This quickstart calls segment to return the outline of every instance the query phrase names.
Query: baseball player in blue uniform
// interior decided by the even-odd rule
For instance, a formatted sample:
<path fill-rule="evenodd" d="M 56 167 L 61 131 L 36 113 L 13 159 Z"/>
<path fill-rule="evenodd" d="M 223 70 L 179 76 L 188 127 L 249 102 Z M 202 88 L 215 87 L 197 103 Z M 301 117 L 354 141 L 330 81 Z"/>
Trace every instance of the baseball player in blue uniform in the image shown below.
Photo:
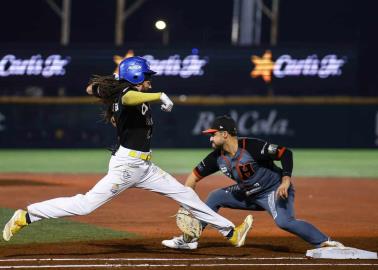
<path fill-rule="evenodd" d="M 174 200 L 191 213 L 196 219 L 211 225 L 229 240 L 231 244 L 237 247 L 243 245 L 247 234 L 252 225 L 252 219 L 249 215 L 242 224 L 236 227 L 232 222 L 215 212 L 199 199 L 197 195 L 192 189 L 181 184 L 172 176 L 151 162 L 151 155 L 150 144 L 153 132 L 153 121 L 149 102 L 159 102 L 163 111 L 168 112 L 172 111 L 173 103 L 164 92 L 149 93 L 151 86 L 151 77 L 155 72 L 151 70 L 147 61 L 140 57 L 131 57 L 122 61 L 119 66 L 118 76 L 97 76 L 92 79 L 87 89 L 87 93 L 96 97 L 107 107 L 104 113 L 105 118 L 115 126 L 118 139 L 118 144 L 110 159 L 108 173 L 87 193 L 69 197 L 56 198 L 28 205 L 26 210 L 20 209 L 15 212 L 3 229 L 3 240 L 8 241 L 17 233 L 31 223 L 46 219 L 78 215 L 87 215 L 128 188 L 139 188 L 160 194 Z"/>
<path fill-rule="evenodd" d="M 210 142 L 214 150 L 194 168 L 193 172 L 187 177 L 186 185 L 194 189 L 199 181 L 205 177 L 219 171 L 237 183 L 227 187 L 214 190 L 209 194 L 206 204 L 212 209 L 217 212 L 221 207 L 248 210 L 264 210 L 269 213 L 280 228 L 298 236 L 307 242 L 317 247 L 343 247 L 341 243 L 334 241 L 314 226 L 306 221 L 296 219 L 294 215 L 294 197 L 295 191 L 291 179 L 293 164 L 292 151 L 282 146 L 273 144 L 254 138 L 237 138 L 236 122 L 228 116 L 220 116 L 215 119 L 210 129 L 203 131 L 204 134 L 210 134 Z M 186 236 L 179 236 L 169 240 L 165 240 L 161 243 L 167 247 L 179 249 L 196 249 L 199 241 Z M 274 160 L 281 161 L 281 168 L 274 164 Z M 207 223 L 202 223 L 204 228 Z"/>

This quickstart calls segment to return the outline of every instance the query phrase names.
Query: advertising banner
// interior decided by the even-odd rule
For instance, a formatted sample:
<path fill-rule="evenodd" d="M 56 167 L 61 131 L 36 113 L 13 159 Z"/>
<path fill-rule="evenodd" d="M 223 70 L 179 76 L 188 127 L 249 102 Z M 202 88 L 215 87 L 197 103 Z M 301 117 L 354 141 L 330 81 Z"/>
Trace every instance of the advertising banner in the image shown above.
<path fill-rule="evenodd" d="M 78 48 L 66 49 L 0 49 L 0 95 L 17 96 L 80 96 L 85 95 L 85 87 L 92 74 L 108 75 L 117 72 L 117 66 L 124 58 L 137 55 L 142 56 L 149 60 L 151 67 L 157 74 L 153 82 L 154 89 L 158 91 L 162 90 L 172 95 L 215 95 L 230 96 L 259 95 L 263 96 L 270 95 L 306 96 L 321 95 L 329 96 L 350 95 L 359 95 L 356 76 L 358 67 L 357 51 L 352 48 L 280 48 L 182 48 L 152 49 L 131 47 L 123 49 L 82 49 Z"/>
<path fill-rule="evenodd" d="M 292 147 L 329 148 L 376 148 L 378 144 L 378 105 L 262 105 L 246 106 L 242 105 L 218 106 L 175 106 L 172 113 L 161 112 L 158 105 L 152 107 L 155 126 L 152 138 L 152 144 L 154 148 L 176 148 L 181 147 L 188 148 L 209 147 L 209 137 L 202 135 L 201 131 L 207 129 L 214 118 L 219 115 L 227 114 L 236 119 L 239 135 L 243 137 L 258 137 L 274 143 Z M 65 147 L 107 147 L 113 145 L 116 140 L 114 128 L 109 124 L 105 124 L 101 119 L 99 105 L 47 105 L 25 104 L 0 105 L 0 147 L 4 148 Z"/>

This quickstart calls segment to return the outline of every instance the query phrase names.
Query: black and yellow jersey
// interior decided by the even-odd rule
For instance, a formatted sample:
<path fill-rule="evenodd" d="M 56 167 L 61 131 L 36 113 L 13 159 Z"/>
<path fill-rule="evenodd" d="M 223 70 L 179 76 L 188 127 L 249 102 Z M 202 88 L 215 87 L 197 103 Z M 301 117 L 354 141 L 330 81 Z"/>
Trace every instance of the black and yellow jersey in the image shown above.
<path fill-rule="evenodd" d="M 152 133 L 153 131 L 153 123 L 150 104 L 146 102 L 136 105 L 130 106 L 122 104 L 122 98 L 128 91 L 135 90 L 131 88 L 125 88 L 120 94 L 113 104 L 112 109 L 116 127 L 117 131 L 118 141 L 119 145 L 129 149 L 145 152 L 149 152 L 150 150 Z"/>

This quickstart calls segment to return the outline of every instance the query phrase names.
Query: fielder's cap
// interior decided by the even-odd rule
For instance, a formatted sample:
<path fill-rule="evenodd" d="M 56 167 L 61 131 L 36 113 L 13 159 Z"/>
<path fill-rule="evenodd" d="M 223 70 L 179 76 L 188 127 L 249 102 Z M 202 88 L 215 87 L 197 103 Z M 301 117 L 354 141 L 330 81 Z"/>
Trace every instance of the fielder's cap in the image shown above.
<path fill-rule="evenodd" d="M 215 119 L 211 125 L 212 126 L 208 129 L 201 132 L 204 134 L 212 134 L 218 131 L 226 131 L 232 135 L 236 135 L 237 131 L 235 122 L 231 117 L 224 115 L 225 116 L 220 116 L 216 118 Z"/>

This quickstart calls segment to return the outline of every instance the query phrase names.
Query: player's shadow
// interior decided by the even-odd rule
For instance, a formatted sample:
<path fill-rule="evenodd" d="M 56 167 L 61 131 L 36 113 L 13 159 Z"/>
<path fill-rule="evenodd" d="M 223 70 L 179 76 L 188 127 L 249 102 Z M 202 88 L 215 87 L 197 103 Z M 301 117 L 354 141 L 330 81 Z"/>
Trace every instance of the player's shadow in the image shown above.
<path fill-rule="evenodd" d="M 223 251 L 218 249 L 217 250 L 213 249 L 219 247 L 215 245 L 208 247 L 204 246 L 204 247 L 200 246 L 197 250 L 180 250 L 172 249 L 164 247 L 159 244 L 158 246 L 147 244 L 137 243 L 139 244 L 133 243 L 125 244 L 110 244 L 102 245 L 94 244 L 99 247 L 111 248 L 114 251 L 109 253 L 114 254 L 141 254 L 145 253 L 152 254 L 160 254 L 164 255 L 171 254 L 193 254 L 197 255 L 210 256 L 225 257 L 230 256 L 230 252 L 226 252 L 230 249 L 234 249 L 234 247 L 227 245 L 219 245 L 219 246 L 225 248 Z M 241 257 L 250 256 L 250 253 L 242 253 L 236 255 L 232 254 L 233 257 Z"/>
<path fill-rule="evenodd" d="M 276 252 L 288 253 L 292 253 L 293 251 L 287 246 L 281 245 L 261 244 L 245 244 L 247 245 L 243 246 L 244 249 L 247 248 L 264 250 Z M 217 242 L 211 243 L 212 242 L 208 242 L 204 244 L 201 244 L 200 248 L 230 248 L 230 245 L 227 243 L 221 243 Z"/>
<path fill-rule="evenodd" d="M 55 249 L 52 245 L 48 251 L 32 252 L 12 253 L 3 257 L 37 256 L 101 256 L 110 257 L 115 256 L 124 257 L 131 254 L 144 256 L 154 254 L 159 256 L 157 257 L 165 257 L 163 255 L 179 255 L 189 254 L 203 256 L 227 257 L 231 255 L 234 257 L 245 257 L 250 256 L 250 252 L 242 252 L 235 254 L 234 252 L 230 253 L 230 249 L 235 249 L 233 246 L 216 243 L 210 244 L 208 243 L 195 250 L 177 250 L 164 247 L 158 242 L 149 242 L 145 243 L 137 241 L 135 243 L 135 239 L 126 239 L 116 242 L 100 242 L 84 243 L 82 242 L 79 249 L 74 247 L 70 248 L 61 249 L 57 246 Z"/>
<path fill-rule="evenodd" d="M 276 252 L 287 253 L 292 253 L 293 251 L 287 246 L 278 245 L 262 244 L 249 244 L 244 247 L 256 249 L 260 249 L 265 250 Z"/>
<path fill-rule="evenodd" d="M 121 244 L 88 244 L 88 246 L 93 247 L 97 247 L 99 250 L 88 251 L 83 250 L 79 251 L 74 251 L 70 252 L 64 251 L 54 251 L 54 247 L 48 252 L 34 252 L 25 254 L 25 252 L 18 254 L 12 254 L 4 256 L 5 257 L 35 256 L 75 256 L 108 255 L 114 255 L 137 254 L 142 254 L 146 253 L 151 254 L 164 254 L 175 253 L 170 250 L 165 250 L 162 248 L 155 248 L 150 246 L 146 246 L 142 244 L 129 244 L 125 245 Z M 87 249 L 91 250 L 91 248 Z"/>
<path fill-rule="evenodd" d="M 180 255 L 189 254 L 201 256 L 227 257 L 231 256 L 236 257 L 246 257 L 252 254 L 263 254 L 267 252 L 272 253 L 291 254 L 295 253 L 302 254 L 296 245 L 283 245 L 283 243 L 261 242 L 249 243 L 240 248 L 235 248 L 225 241 L 212 241 L 207 239 L 199 244 L 198 250 L 178 250 L 167 248 L 161 245 L 161 239 L 147 239 L 125 238 L 123 239 L 104 241 L 97 241 L 72 243 L 52 244 L 42 244 L 39 249 L 35 246 L 33 250 L 29 249 L 15 249 L 12 255 L 7 255 L 4 257 L 35 256 L 106 256 L 110 256 L 108 255 L 123 257 L 133 254 L 136 256 L 140 255 L 145 256 L 154 254 L 158 257 L 164 257 L 164 255 Z M 21 250 L 24 252 L 17 252 Z"/>

